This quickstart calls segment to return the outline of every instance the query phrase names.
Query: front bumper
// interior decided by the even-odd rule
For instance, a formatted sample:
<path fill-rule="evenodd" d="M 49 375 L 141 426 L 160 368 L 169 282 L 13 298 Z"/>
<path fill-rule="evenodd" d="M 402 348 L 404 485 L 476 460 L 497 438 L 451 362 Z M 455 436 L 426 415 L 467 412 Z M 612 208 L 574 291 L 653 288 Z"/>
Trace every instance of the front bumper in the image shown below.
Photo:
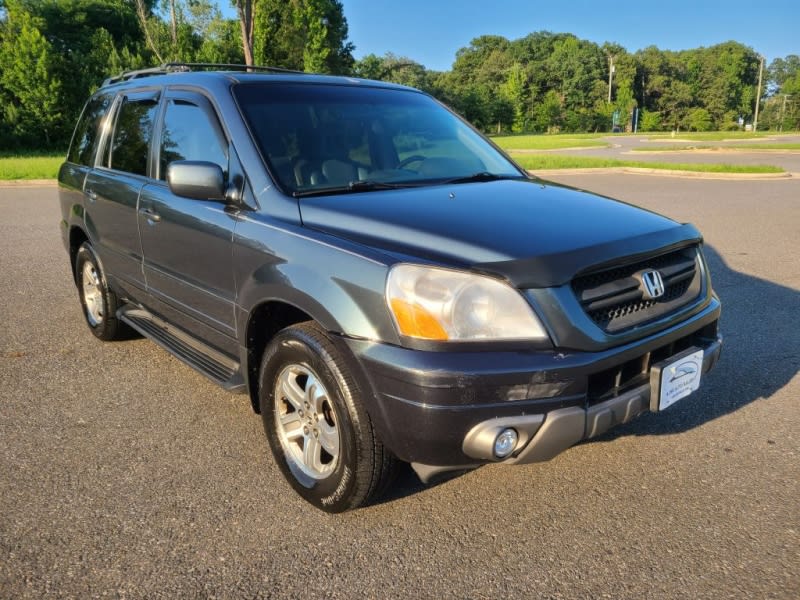
<path fill-rule="evenodd" d="M 520 443 L 505 463 L 518 464 L 547 460 L 581 440 L 596 436 L 647 411 L 650 405 L 649 366 L 691 347 L 704 349 L 703 373 L 712 368 L 720 356 L 721 342 L 717 327 L 721 307 L 715 297 L 701 312 L 652 336 L 602 352 L 543 351 L 459 352 L 422 351 L 351 339 L 345 340 L 360 364 L 374 394 L 366 394 L 370 415 L 381 439 L 400 458 L 415 465 L 423 480 L 442 470 L 464 469 L 498 460 L 467 440 L 489 438 L 478 434 L 482 428 L 513 427 L 520 432 Z"/>

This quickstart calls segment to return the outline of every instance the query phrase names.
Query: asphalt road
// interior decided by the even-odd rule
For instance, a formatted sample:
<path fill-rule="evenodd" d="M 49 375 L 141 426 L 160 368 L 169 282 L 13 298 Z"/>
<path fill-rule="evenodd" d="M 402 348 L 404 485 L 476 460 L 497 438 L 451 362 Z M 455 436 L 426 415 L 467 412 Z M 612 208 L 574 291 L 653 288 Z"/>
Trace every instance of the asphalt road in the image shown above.
<path fill-rule="evenodd" d="M 616 174 L 587 176 L 561 175 L 560 181 L 606 193 L 696 224 L 705 232 L 715 285 L 724 303 L 725 346 L 720 364 L 704 381 L 700 392 L 659 415 L 649 414 L 593 442 L 580 444 L 548 463 L 514 468 L 486 467 L 429 489 L 405 471 L 390 497 L 374 506 L 337 517 L 308 508 L 285 484 L 268 453 L 259 418 L 251 412 L 246 396 L 228 395 L 145 339 L 103 345 L 85 328 L 57 229 L 58 214 L 55 188 L 0 188 L 0 307 L 0 598 L 114 597 L 497 598 L 800 598 L 800 376 L 800 180 L 730 182 Z"/>

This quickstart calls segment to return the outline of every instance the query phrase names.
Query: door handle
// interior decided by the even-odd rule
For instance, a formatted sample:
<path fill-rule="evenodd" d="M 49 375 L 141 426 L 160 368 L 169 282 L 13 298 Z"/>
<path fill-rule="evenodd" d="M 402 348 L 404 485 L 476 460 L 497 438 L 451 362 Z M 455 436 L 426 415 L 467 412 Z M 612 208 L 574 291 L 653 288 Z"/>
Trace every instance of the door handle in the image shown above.
<path fill-rule="evenodd" d="M 139 210 L 139 213 L 146 217 L 150 222 L 158 222 L 161 220 L 161 216 L 157 212 L 150 208 L 143 208 Z"/>

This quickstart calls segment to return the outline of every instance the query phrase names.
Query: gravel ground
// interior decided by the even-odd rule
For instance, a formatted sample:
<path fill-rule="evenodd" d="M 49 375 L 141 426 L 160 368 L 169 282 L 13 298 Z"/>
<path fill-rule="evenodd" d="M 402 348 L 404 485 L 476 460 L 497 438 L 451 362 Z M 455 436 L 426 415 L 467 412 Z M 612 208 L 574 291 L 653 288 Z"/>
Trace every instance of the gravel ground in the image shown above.
<path fill-rule="evenodd" d="M 578 445 L 548 463 L 512 468 L 486 467 L 434 487 L 423 487 L 407 469 L 383 503 L 337 517 L 310 510 L 284 483 L 267 450 L 259 418 L 251 412 L 247 398 L 222 391 L 147 340 L 102 344 L 84 326 L 58 231 L 57 191 L 53 188 L 0 189 L 0 266 L 8 278 L 0 293 L 0 547 L 0 598 L 120 597 L 385 598 L 795 598 L 800 597 L 800 463 L 798 452 L 800 377 L 800 181 L 707 181 L 618 174 L 583 176 L 564 174 L 558 180 L 618 197 L 698 225 L 706 236 L 715 286 L 724 302 L 722 360 L 696 394 L 659 415 L 647 415 L 590 443 Z"/>

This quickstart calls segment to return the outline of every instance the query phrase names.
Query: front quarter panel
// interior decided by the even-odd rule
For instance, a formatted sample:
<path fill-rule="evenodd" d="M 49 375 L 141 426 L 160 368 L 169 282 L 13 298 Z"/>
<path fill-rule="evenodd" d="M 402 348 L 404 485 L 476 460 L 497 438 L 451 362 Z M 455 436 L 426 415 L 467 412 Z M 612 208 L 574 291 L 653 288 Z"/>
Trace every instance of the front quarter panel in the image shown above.
<path fill-rule="evenodd" d="M 368 256 L 356 245 L 295 225 L 276 220 L 257 213 L 242 217 L 237 225 L 234 249 L 234 261 L 238 290 L 237 304 L 246 315 L 261 303 L 276 300 L 290 304 L 304 311 L 329 331 L 352 337 L 398 344 L 399 340 L 384 300 L 384 291 L 388 265 L 377 256 Z M 242 317 L 237 324 L 240 342 L 244 343 L 247 321 Z"/>

